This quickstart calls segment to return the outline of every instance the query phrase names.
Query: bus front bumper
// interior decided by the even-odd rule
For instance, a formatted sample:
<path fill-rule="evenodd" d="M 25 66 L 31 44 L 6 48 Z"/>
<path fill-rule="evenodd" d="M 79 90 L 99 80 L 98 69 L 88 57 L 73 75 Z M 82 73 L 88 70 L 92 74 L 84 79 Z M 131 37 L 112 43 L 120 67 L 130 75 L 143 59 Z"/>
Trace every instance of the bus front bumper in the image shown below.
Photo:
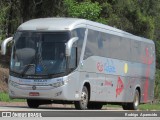
<path fill-rule="evenodd" d="M 80 99 L 77 94 L 75 94 L 74 90 L 71 90 L 72 87 L 68 83 L 68 77 L 62 78 L 62 81 L 60 78 L 55 80 L 55 79 L 48 80 L 47 82 L 42 80 L 37 81 L 31 80 L 15 79 L 14 77 L 10 77 L 9 80 L 9 94 L 10 98 L 14 98 L 29 99 L 36 99 L 53 100 L 60 100 L 75 101 Z M 43 86 L 42 84 L 43 82 Z M 52 84 L 49 84 L 50 83 Z"/>

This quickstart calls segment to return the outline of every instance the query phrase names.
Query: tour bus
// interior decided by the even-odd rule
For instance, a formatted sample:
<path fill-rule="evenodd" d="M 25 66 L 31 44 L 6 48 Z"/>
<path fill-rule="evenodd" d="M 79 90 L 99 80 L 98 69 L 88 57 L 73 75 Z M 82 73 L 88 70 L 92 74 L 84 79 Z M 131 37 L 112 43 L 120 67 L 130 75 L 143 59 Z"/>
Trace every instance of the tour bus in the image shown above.
<path fill-rule="evenodd" d="M 76 109 L 84 110 L 85 109 L 101 109 L 106 104 L 121 104 L 124 110 L 137 110 L 140 103 L 152 102 L 154 97 L 155 58 L 155 45 L 153 41 L 145 38 L 136 36 L 127 32 L 109 26 L 83 19 L 73 18 L 40 18 L 28 21 L 20 25 L 13 37 L 10 37 L 4 40 L 1 45 L 1 54 L 5 55 L 7 50 L 6 48 L 8 43 L 12 41 L 12 49 L 10 65 L 10 71 L 8 83 L 9 89 L 9 97 L 14 98 L 26 99 L 27 103 L 30 108 L 37 108 L 43 104 L 59 103 L 66 104 L 74 104 Z"/>

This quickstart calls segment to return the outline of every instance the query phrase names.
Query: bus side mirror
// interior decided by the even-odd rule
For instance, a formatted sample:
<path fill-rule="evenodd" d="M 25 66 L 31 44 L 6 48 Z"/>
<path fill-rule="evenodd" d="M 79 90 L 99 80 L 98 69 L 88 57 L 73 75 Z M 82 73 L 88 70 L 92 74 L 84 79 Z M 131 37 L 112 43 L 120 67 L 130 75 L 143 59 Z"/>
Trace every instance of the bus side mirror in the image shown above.
<path fill-rule="evenodd" d="M 66 56 L 70 56 L 71 54 L 71 50 L 73 43 L 77 41 L 78 39 L 78 37 L 74 37 L 70 39 L 66 44 L 66 52 L 65 50 Z"/>
<path fill-rule="evenodd" d="M 6 54 L 7 48 L 7 44 L 13 40 L 13 37 L 10 37 L 6 39 L 2 42 L 1 47 L 1 54 L 4 55 Z"/>

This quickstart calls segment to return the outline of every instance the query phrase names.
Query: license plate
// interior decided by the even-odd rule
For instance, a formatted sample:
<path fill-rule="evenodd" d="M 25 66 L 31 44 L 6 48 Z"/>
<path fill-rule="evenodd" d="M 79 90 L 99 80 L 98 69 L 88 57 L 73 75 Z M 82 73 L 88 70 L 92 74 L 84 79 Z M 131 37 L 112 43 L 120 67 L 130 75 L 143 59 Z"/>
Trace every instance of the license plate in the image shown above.
<path fill-rule="evenodd" d="M 39 96 L 39 92 L 31 92 L 30 91 L 29 96 Z"/>

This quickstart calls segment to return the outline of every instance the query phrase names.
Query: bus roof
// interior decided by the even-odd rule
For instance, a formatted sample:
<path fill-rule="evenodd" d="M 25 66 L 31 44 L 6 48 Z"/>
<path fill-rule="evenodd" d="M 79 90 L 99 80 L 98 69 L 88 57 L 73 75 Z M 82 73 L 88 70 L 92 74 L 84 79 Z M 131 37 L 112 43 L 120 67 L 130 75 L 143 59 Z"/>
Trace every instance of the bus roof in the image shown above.
<path fill-rule="evenodd" d="M 36 19 L 30 20 L 24 23 L 19 26 L 18 30 L 39 30 L 52 31 L 57 30 L 55 31 L 60 30 L 71 30 L 78 25 L 86 24 L 96 26 L 103 28 L 105 28 L 109 30 L 120 32 L 125 32 L 121 30 L 105 25 L 95 22 L 83 19 L 75 18 L 38 18 L 40 19 Z M 131 34 L 126 32 L 124 33 Z"/>
<path fill-rule="evenodd" d="M 40 19 L 36 19 L 30 20 L 22 24 L 18 27 L 18 30 L 22 30 L 39 31 L 58 31 L 67 30 L 71 30 L 77 27 L 77 26 L 81 27 L 79 26 L 89 25 L 97 27 L 108 30 L 122 34 L 126 35 L 127 36 L 132 38 L 133 40 L 133 38 L 139 41 L 143 41 L 151 43 L 155 44 L 154 43 L 154 42 L 148 39 L 136 36 L 129 33 L 113 27 L 110 27 L 110 26 L 95 22 L 83 19 L 75 18 L 38 18 Z"/>

